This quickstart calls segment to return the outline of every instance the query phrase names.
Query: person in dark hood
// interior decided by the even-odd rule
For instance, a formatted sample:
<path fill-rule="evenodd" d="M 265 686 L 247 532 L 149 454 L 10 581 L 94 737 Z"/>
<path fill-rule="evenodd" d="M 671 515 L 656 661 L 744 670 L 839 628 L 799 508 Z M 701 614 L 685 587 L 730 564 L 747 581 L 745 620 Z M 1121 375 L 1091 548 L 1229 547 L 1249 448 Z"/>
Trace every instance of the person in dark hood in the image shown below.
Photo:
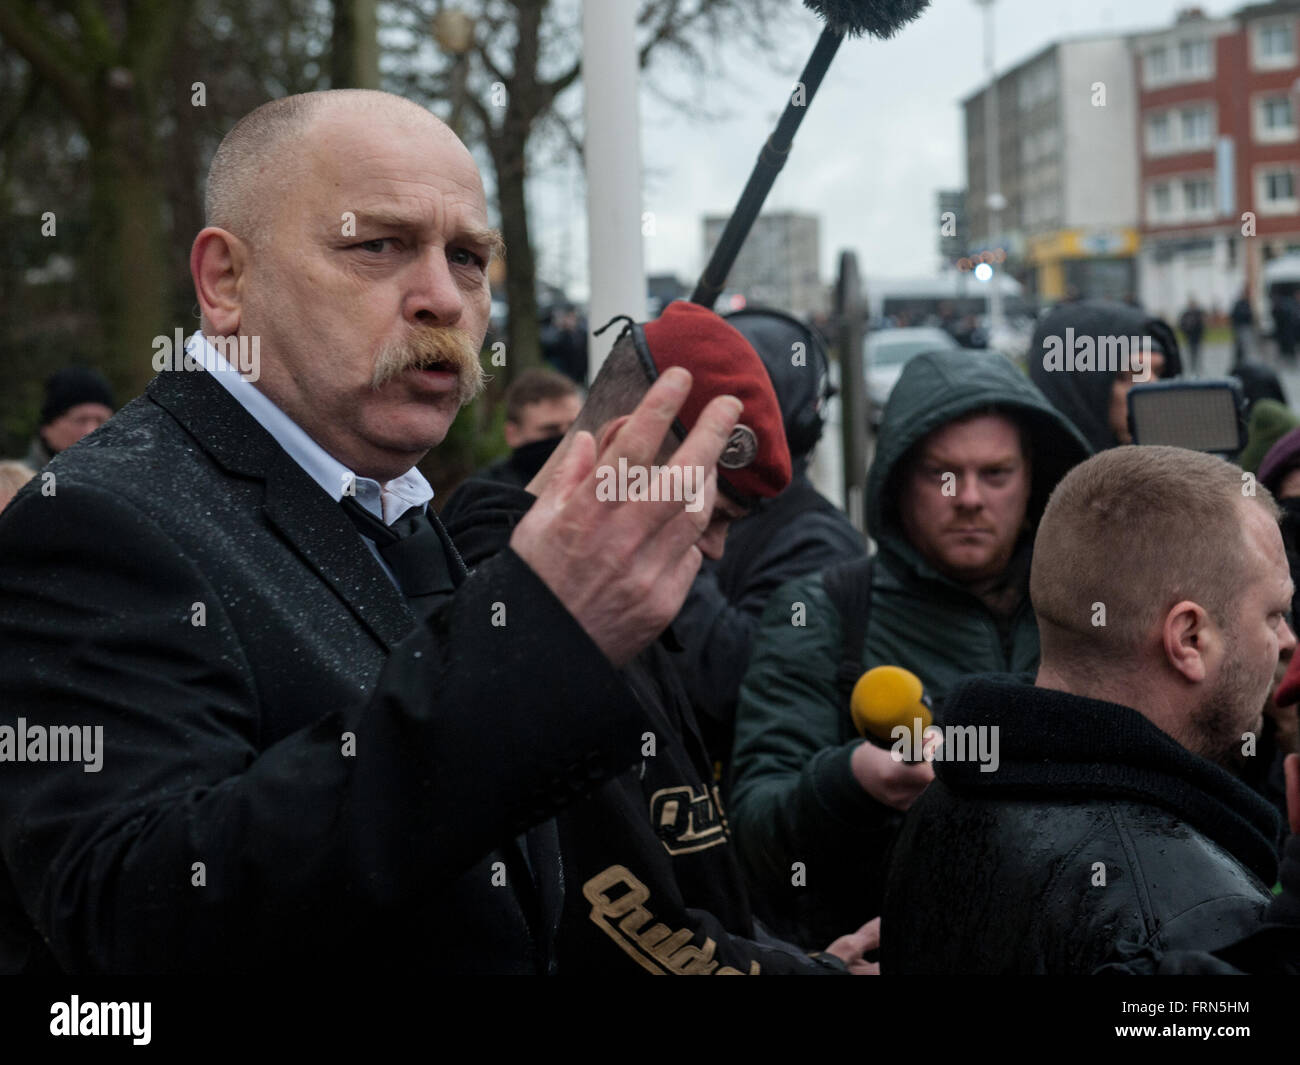
<path fill-rule="evenodd" d="M 1134 383 L 1176 377 L 1182 373 L 1180 350 L 1174 331 L 1167 323 L 1127 304 L 1104 300 L 1083 300 L 1059 305 L 1039 322 L 1029 349 L 1030 377 L 1057 410 L 1070 419 L 1096 452 L 1131 442 L 1127 424 L 1127 393 Z M 1133 368 L 1139 353 L 1149 343 L 1153 365 Z M 1128 353 L 1128 369 L 1122 368 L 1122 353 Z"/>
<path fill-rule="evenodd" d="M 720 560 L 706 560 L 673 627 L 685 650 L 675 658 L 711 756 L 717 765 L 724 798 L 729 795 L 729 765 L 734 732 L 736 702 L 762 612 L 771 593 L 787 581 L 866 554 L 866 542 L 842 511 L 813 488 L 807 468 L 824 427 L 826 401 L 831 394 L 825 345 L 818 333 L 789 315 L 770 309 L 748 308 L 724 317 L 752 344 L 769 374 L 780 408 L 792 462 L 792 483 L 777 497 L 735 523 L 729 534 L 728 549 Z"/>
<path fill-rule="evenodd" d="M 1229 373 L 1241 382 L 1243 397 L 1246 403 L 1246 412 L 1248 417 L 1252 407 L 1259 399 L 1272 399 L 1286 406 L 1288 402 L 1284 388 L 1278 374 L 1270 367 L 1249 363 L 1235 363 Z"/>
<path fill-rule="evenodd" d="M 512 449 L 511 454 L 480 471 L 477 476 L 523 487 L 537 474 L 577 418 L 582 406 L 582 399 L 576 384 L 566 376 L 547 369 L 536 368 L 523 371 L 508 387 L 504 396 L 506 411 L 504 433 L 506 442 Z"/>
<path fill-rule="evenodd" d="M 861 741 L 850 716 L 849 695 L 854 681 L 872 666 L 893 665 L 912 671 L 936 701 L 969 673 L 1033 670 L 1039 657 L 1038 634 L 1027 591 L 1033 531 L 1051 490 L 1069 468 L 1089 455 L 1085 440 L 1008 359 L 998 354 L 960 349 L 917 355 L 907 363 L 887 402 L 865 496 L 867 521 L 878 552 L 790 582 L 772 594 L 765 609 L 738 700 L 731 814 L 750 885 L 767 909 L 763 916 L 778 932 L 810 946 L 878 914 L 889 848 L 905 808 L 933 776 L 929 766 L 901 765 L 886 748 Z"/>

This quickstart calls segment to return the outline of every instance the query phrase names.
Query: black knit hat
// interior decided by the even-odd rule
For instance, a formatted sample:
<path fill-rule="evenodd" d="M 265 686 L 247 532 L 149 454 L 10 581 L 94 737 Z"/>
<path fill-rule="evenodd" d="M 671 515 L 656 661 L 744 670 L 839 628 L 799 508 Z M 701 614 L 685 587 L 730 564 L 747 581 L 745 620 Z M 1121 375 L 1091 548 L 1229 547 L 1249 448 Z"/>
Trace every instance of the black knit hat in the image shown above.
<path fill-rule="evenodd" d="M 114 411 L 116 406 L 111 389 L 107 381 L 99 372 L 85 367 L 69 366 L 56 371 L 47 380 L 45 387 L 45 397 L 40 416 L 40 426 L 48 425 L 72 408 L 82 403 L 99 403 Z"/>

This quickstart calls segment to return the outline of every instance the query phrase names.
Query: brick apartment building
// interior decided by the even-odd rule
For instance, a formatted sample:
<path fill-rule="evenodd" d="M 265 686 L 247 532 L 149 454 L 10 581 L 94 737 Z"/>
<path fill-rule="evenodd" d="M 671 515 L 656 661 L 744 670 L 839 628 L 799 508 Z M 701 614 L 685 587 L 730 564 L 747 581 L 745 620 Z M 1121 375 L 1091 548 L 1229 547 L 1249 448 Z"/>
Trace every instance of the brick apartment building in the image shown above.
<path fill-rule="evenodd" d="M 1225 312 L 1247 287 L 1257 314 L 1268 320 L 1268 301 L 1262 281 L 1266 262 L 1300 249 L 1300 0 L 1246 6 L 1223 18 L 1208 18 L 1195 9 L 1181 14 L 1173 27 L 1132 38 L 1138 93 L 1137 152 L 1140 162 L 1139 297 L 1151 311 L 1173 319 L 1193 296 L 1207 309 Z"/>

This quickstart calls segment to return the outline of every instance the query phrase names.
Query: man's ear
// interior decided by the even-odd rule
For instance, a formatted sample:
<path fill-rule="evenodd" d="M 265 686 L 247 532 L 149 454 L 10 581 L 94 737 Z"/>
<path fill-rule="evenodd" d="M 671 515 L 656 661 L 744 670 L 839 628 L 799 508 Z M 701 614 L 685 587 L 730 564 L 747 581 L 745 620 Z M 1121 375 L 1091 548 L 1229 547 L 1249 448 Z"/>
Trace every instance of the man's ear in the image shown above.
<path fill-rule="evenodd" d="M 604 452 L 622 426 L 631 418 L 630 413 L 616 417 L 603 425 L 596 440 L 598 456 Z"/>
<path fill-rule="evenodd" d="M 1222 642 L 1203 607 L 1194 602 L 1185 600 L 1174 605 L 1166 614 L 1161 631 L 1163 650 L 1169 664 L 1190 682 L 1200 683 L 1205 681 L 1210 671 L 1215 668 L 1222 657 Z"/>
<path fill-rule="evenodd" d="M 207 227 L 197 235 L 191 249 L 190 268 L 202 316 L 215 335 L 230 336 L 238 333 L 242 312 L 242 280 L 248 259 L 247 247 L 236 237 L 221 228 Z"/>
<path fill-rule="evenodd" d="M 521 430 L 517 424 L 508 420 L 504 424 L 504 433 L 505 441 L 512 450 L 518 447 L 520 443 Z"/>

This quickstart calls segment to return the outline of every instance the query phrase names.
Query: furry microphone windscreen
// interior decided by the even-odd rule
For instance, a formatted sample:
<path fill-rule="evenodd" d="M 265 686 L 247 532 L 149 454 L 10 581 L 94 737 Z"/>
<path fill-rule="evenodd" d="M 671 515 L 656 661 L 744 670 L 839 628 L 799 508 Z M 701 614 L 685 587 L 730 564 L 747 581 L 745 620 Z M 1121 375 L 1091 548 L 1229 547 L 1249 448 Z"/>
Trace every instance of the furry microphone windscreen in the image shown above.
<path fill-rule="evenodd" d="M 859 36 L 865 33 L 886 40 L 909 22 L 915 20 L 929 5 L 930 0 L 804 0 L 805 5 L 825 20 L 829 27 L 845 36 Z"/>

